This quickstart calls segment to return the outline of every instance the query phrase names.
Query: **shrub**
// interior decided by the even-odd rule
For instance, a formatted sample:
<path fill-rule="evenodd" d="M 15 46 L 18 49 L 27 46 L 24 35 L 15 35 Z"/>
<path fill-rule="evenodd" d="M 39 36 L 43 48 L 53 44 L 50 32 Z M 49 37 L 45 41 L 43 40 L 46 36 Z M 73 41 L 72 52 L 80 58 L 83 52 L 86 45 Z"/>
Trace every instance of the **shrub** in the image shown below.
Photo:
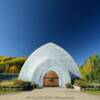
<path fill-rule="evenodd" d="M 34 83 L 33 86 L 33 88 L 38 88 L 37 84 Z"/>
<path fill-rule="evenodd" d="M 29 82 L 27 82 L 19 80 L 14 80 L 12 81 L 2 81 L 0 84 L 0 89 L 3 90 L 8 90 L 6 89 L 13 90 L 20 90 L 20 91 L 24 90 L 24 91 L 28 90 L 32 90 L 33 89 L 33 85 Z"/>
<path fill-rule="evenodd" d="M 0 86 L 3 87 L 9 87 L 14 86 L 15 82 L 13 81 L 1 81 Z"/>
<path fill-rule="evenodd" d="M 18 67 L 16 66 L 11 66 L 9 69 L 9 73 L 18 73 L 19 71 Z"/>
<path fill-rule="evenodd" d="M 33 89 L 33 85 L 29 82 L 25 81 L 17 80 L 15 81 L 15 85 L 16 85 L 21 88 L 23 89 L 21 90 L 32 90 Z"/>
<path fill-rule="evenodd" d="M 65 87 L 70 88 L 72 89 L 73 87 L 74 86 L 70 83 L 66 83 L 65 86 Z"/>
<path fill-rule="evenodd" d="M 85 87 L 89 86 L 89 82 L 88 81 L 81 79 L 77 79 L 79 80 L 75 80 L 74 83 L 75 85 L 81 87 Z"/>

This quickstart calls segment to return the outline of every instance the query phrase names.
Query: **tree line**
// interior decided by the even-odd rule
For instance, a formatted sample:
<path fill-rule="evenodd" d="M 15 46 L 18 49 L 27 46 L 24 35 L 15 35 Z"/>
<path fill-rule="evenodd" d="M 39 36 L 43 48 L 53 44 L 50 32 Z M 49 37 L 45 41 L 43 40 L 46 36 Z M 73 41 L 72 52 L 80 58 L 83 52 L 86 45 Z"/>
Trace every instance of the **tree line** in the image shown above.
<path fill-rule="evenodd" d="M 22 65 L 23 65 L 27 58 L 28 57 L 10 57 L 0 56 L 0 73 L 19 73 L 21 69 Z"/>

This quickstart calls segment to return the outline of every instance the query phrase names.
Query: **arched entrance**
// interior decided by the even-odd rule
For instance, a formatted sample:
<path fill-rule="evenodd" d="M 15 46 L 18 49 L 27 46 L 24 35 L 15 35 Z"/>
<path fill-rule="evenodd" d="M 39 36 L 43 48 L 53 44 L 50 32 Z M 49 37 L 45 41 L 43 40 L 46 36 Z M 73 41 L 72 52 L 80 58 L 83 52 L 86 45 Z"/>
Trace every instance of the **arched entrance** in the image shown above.
<path fill-rule="evenodd" d="M 53 71 L 49 71 L 44 75 L 43 82 L 43 86 L 46 87 L 58 87 L 59 85 L 59 78 L 57 74 Z"/>

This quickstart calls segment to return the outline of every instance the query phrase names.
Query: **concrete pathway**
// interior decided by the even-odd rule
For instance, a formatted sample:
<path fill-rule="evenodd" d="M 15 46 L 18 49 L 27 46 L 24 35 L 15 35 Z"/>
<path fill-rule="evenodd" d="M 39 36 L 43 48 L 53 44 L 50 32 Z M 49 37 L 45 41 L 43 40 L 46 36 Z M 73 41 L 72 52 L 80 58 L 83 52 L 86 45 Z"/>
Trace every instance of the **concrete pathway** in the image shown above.
<path fill-rule="evenodd" d="M 43 89 L 38 89 L 31 91 L 22 92 L 13 94 L 8 94 L 0 95 L 0 100 L 100 100 L 100 95 L 92 95 L 80 92 L 80 91 L 73 90 L 62 88 L 45 88 Z"/>

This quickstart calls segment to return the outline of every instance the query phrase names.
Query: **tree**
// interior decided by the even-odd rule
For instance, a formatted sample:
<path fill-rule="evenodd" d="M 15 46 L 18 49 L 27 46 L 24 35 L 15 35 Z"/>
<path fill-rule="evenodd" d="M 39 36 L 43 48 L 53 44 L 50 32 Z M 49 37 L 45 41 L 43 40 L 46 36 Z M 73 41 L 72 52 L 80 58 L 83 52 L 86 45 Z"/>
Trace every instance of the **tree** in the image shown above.
<path fill-rule="evenodd" d="M 100 56 L 96 55 L 92 55 L 94 56 L 89 57 L 85 62 L 80 69 L 80 71 L 82 75 L 83 78 L 88 80 L 92 82 L 93 81 L 95 80 L 99 80 L 100 78 Z"/>
<path fill-rule="evenodd" d="M 18 73 L 19 71 L 17 66 L 12 66 L 10 67 L 8 72 L 11 73 Z"/>

